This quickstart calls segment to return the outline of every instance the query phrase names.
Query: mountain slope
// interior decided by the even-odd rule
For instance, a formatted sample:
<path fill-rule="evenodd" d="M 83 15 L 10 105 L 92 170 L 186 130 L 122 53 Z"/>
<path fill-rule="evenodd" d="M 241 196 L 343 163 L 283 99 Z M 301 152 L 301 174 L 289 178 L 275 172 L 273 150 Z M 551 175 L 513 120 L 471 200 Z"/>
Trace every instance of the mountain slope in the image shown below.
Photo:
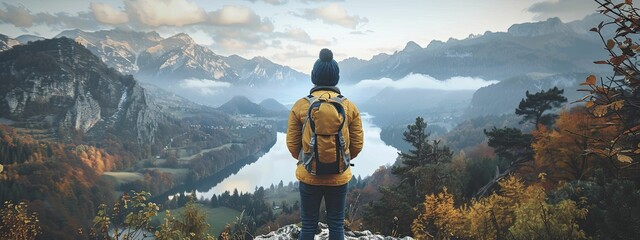
<path fill-rule="evenodd" d="M 446 42 L 432 41 L 426 48 L 421 48 L 410 42 L 403 50 L 390 55 L 379 55 L 368 61 L 363 60 L 349 59 L 340 62 L 341 70 L 341 80 L 352 83 L 365 79 L 380 79 L 385 77 L 393 79 L 399 79 L 410 73 L 417 73 L 426 74 L 442 80 L 457 76 L 468 76 L 479 77 L 490 80 L 500 80 L 528 73 L 546 73 L 583 72 L 598 71 L 598 67 L 591 62 L 602 57 L 602 45 L 597 36 L 583 28 L 603 17 L 599 15 L 592 15 L 580 21 L 564 23 L 555 17 L 542 22 L 519 24 L 513 25 L 508 32 L 487 32 L 481 36 L 472 36 L 462 40 L 450 39 Z"/>
<path fill-rule="evenodd" d="M 77 132 L 97 137 L 107 130 L 129 139 L 143 143 L 150 143 L 154 141 L 160 117 L 148 102 L 144 91 L 131 76 L 123 76 L 108 67 L 83 46 L 66 37 L 52 40 L 40 41 L 25 45 L 17 46 L 10 50 L 0 53 L 0 77 L 4 80 L 0 84 L 0 95 L 3 101 L 0 102 L 0 115 L 16 122 L 17 126 L 46 129 L 56 129 L 58 137 L 69 137 L 71 133 Z"/>
<path fill-rule="evenodd" d="M 260 116 L 265 115 L 268 111 L 261 106 L 253 102 L 246 97 L 242 96 L 236 96 L 218 108 L 219 110 L 229 114 L 235 115 L 240 114 L 251 114 Z"/>
<path fill-rule="evenodd" d="M 20 44 L 28 44 L 26 43 L 42 40 L 46 39 L 44 38 L 39 36 L 31 35 L 21 35 L 17 37 L 16 36 L 16 40 L 20 42 Z"/>
<path fill-rule="evenodd" d="M 269 60 L 263 57 L 257 57 L 250 59 L 245 59 L 236 55 L 232 55 L 223 59 L 226 61 L 238 76 L 238 85 L 253 86 L 258 86 L 266 84 L 278 86 L 284 86 L 310 78 L 307 75 L 294 70 L 289 67 L 276 64 Z"/>
<path fill-rule="evenodd" d="M 155 45 L 148 48 L 140 54 L 138 61 L 139 71 L 136 76 L 142 79 L 152 82 L 162 81 L 169 82 L 186 79 L 207 79 L 232 83 L 237 81 L 238 77 L 223 60 L 222 57 L 216 54 L 208 48 L 198 45 L 191 37 L 186 34 L 181 33 L 160 41 Z"/>
<path fill-rule="evenodd" d="M 139 53 L 145 49 L 155 44 L 162 39 L 156 32 L 151 32 L 145 33 L 118 29 L 93 32 L 87 32 L 75 29 L 61 32 L 55 38 L 65 37 L 73 39 L 84 46 L 97 56 L 108 65 L 114 68 L 121 73 L 126 74 L 133 74 L 138 72 L 137 59 Z"/>
<path fill-rule="evenodd" d="M 457 118 L 461 116 L 469 102 L 473 93 L 471 90 L 448 91 L 428 89 L 399 89 L 388 87 L 358 106 L 362 112 L 366 112 L 374 116 L 373 121 L 377 126 L 405 125 L 415 121 L 416 116 L 423 116 L 429 124 L 436 124 L 445 127 L 451 128 Z"/>
<path fill-rule="evenodd" d="M 276 100 L 272 98 L 268 98 L 270 99 L 266 99 L 259 103 L 260 106 L 267 110 L 275 112 L 288 112 L 289 110 L 290 109 L 286 107 Z"/>
<path fill-rule="evenodd" d="M 569 103 L 577 100 L 584 96 L 584 92 L 578 92 L 579 84 L 590 74 L 586 73 L 566 73 L 564 74 L 545 75 L 541 74 L 530 74 L 518 76 L 506 79 L 498 83 L 485 87 L 479 89 L 474 93 L 468 108 L 465 112 L 464 117 L 471 118 L 490 115 L 509 114 L 513 114 L 521 99 L 525 98 L 525 92 L 535 93 L 555 87 L 564 89 L 564 95 L 568 100 Z"/>
<path fill-rule="evenodd" d="M 5 51 L 12 48 L 12 47 L 20 44 L 21 43 L 17 40 L 12 38 L 9 38 L 8 36 L 0 34 L 0 52 L 3 51 Z"/>

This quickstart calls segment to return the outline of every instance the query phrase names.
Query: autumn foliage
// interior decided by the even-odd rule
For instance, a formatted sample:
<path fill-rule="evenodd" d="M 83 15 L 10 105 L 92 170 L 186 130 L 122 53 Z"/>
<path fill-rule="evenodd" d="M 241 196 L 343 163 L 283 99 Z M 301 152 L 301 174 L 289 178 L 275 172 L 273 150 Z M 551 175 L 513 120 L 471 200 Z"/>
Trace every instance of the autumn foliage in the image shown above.
<path fill-rule="evenodd" d="M 639 170 L 638 165 L 640 154 L 640 71 L 638 64 L 638 53 L 640 53 L 640 44 L 637 39 L 640 33 L 640 11 L 631 0 L 620 2 L 609 0 L 595 0 L 600 5 L 599 12 L 608 17 L 608 21 L 602 22 L 591 30 L 599 35 L 608 56 L 606 60 L 598 60 L 593 63 L 610 66 L 613 71 L 612 75 L 599 78 L 593 75 L 587 77 L 582 84 L 586 87 L 581 90 L 587 93 L 579 102 L 584 102 L 589 111 L 594 118 L 603 119 L 603 123 L 596 127 L 601 128 L 613 125 L 617 127 L 615 134 L 606 138 L 594 138 L 598 145 L 589 149 L 590 152 L 607 159 L 612 163 L 613 168 L 610 174 L 626 178 L 633 177 Z M 613 35 L 609 34 L 613 31 Z"/>
<path fill-rule="evenodd" d="M 423 204 L 425 209 L 412 224 L 412 232 L 417 239 L 453 239 L 457 238 L 468 239 L 586 239 L 586 234 L 579 226 L 578 221 L 587 217 L 587 209 L 579 206 L 580 204 L 568 199 L 555 203 L 548 202 L 545 189 L 538 184 L 527 186 L 520 180 L 513 176 L 500 181 L 501 190 L 485 198 L 474 200 L 469 204 L 456 207 L 453 196 L 445 188 L 441 193 L 428 195 Z"/>
<path fill-rule="evenodd" d="M 630 0 L 618 3 L 596 0 L 600 5 L 600 12 L 612 19 L 607 22 L 603 22 L 591 30 L 601 36 L 605 50 L 609 53 L 609 59 L 594 63 L 612 66 L 613 76 L 599 79 L 591 74 L 582 84 L 587 95 L 573 103 L 584 103 L 569 109 L 564 109 L 545 124 L 539 124 L 527 141 L 533 154 L 524 158 L 523 162 L 532 161 L 525 172 L 521 166 L 509 177 L 499 181 L 499 190 L 484 198 L 462 201 L 445 188 L 442 192 L 425 196 L 421 212 L 412 225 L 412 232 L 417 239 L 587 239 L 591 238 L 618 239 L 630 239 L 638 236 L 640 218 L 635 216 L 640 213 L 638 182 L 640 146 L 640 72 L 637 63 L 640 46 L 635 40 L 640 29 L 640 13 Z M 499 155 L 513 149 L 507 130 L 518 131 L 516 129 L 495 129 L 486 133 Z M 527 94 L 528 99 L 522 101 L 517 112 L 522 113 L 522 103 L 536 104 L 535 94 Z M 540 123 L 540 112 L 524 119 Z M 522 158 L 521 154 L 510 155 L 504 153 L 502 157 Z M 612 31 L 615 36 L 605 36 Z M 505 140 L 505 144 L 495 144 Z"/>
<path fill-rule="evenodd" d="M 1 218 L 0 221 L 0 239 L 15 239 L 30 240 L 34 239 L 39 235 L 41 235 L 41 230 L 37 213 L 33 212 L 29 213 L 27 203 L 23 202 L 16 204 L 9 202 L 5 202 L 4 207 L 0 211 Z"/>
<path fill-rule="evenodd" d="M 584 180 L 591 177 L 595 168 L 602 168 L 612 170 L 614 167 L 610 161 L 602 158 L 591 150 L 601 145 L 594 139 L 602 139 L 611 138 L 618 131 L 618 127 L 614 125 L 606 125 L 604 119 L 590 117 L 590 113 L 583 107 L 577 107 L 570 110 L 561 112 L 553 129 L 543 128 L 534 132 L 535 141 L 531 144 L 535 152 L 534 161 L 538 172 L 544 172 L 550 180 L 560 181 Z"/>

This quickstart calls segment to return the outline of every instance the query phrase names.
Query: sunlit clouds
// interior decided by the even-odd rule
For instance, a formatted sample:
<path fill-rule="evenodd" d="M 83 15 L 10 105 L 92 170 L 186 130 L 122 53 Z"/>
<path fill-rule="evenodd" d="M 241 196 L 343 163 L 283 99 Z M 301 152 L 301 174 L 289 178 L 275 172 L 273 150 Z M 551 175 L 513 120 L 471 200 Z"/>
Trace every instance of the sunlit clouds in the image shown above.
<path fill-rule="evenodd" d="M 163 26 L 182 26 L 192 24 L 201 23 L 206 21 L 206 12 L 196 4 L 193 2 L 183 0 L 126 0 L 124 2 L 126 11 L 131 15 L 135 16 L 141 23 L 154 27 Z"/>
<path fill-rule="evenodd" d="M 123 24 L 129 22 L 129 17 L 126 12 L 120 11 L 116 9 L 110 5 L 102 3 L 91 3 L 90 7 L 97 21 L 107 24 L 114 25 Z"/>
<path fill-rule="evenodd" d="M 599 6 L 596 2 L 591 0 L 586 1 L 584 0 L 543 0 L 545 1 L 536 2 L 526 10 L 537 15 L 533 18 L 536 20 L 545 20 L 549 18 L 554 17 L 562 16 L 564 21 L 573 20 L 577 20 L 582 18 L 586 15 L 595 13 L 595 9 Z"/>
<path fill-rule="evenodd" d="M 223 8 L 210 14 L 212 23 L 219 25 L 228 26 L 242 26 L 250 28 L 256 30 L 264 32 L 269 32 L 273 31 L 273 27 L 268 19 L 263 20 L 254 12 L 249 8 L 245 6 L 224 6 Z"/>
<path fill-rule="evenodd" d="M 29 27 L 33 26 L 35 20 L 35 16 L 31 15 L 31 13 L 23 6 L 17 6 L 5 3 L 3 4 L 7 11 L 0 10 L 0 21 L 12 24 L 17 27 Z"/>
<path fill-rule="evenodd" d="M 350 28 L 354 29 L 360 25 L 368 21 L 366 18 L 355 15 L 349 15 L 344 7 L 340 5 L 335 3 L 331 3 L 323 7 L 308 9 L 305 10 L 303 14 L 294 14 L 300 17 L 312 20 L 319 19 L 326 23 L 331 24 L 335 24 L 343 27 Z"/>

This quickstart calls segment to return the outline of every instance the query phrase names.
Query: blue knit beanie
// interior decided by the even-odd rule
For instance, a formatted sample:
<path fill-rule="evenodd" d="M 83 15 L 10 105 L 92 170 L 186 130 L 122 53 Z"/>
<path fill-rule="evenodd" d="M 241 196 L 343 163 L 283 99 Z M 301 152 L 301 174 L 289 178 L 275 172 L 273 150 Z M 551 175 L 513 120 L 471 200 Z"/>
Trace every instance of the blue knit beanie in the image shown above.
<path fill-rule="evenodd" d="M 321 50 L 319 54 L 319 59 L 315 63 L 312 70 L 311 74 L 311 78 L 313 83 L 318 86 L 336 86 L 339 80 L 339 68 L 337 62 L 333 58 L 333 54 L 330 50 L 325 48 Z"/>

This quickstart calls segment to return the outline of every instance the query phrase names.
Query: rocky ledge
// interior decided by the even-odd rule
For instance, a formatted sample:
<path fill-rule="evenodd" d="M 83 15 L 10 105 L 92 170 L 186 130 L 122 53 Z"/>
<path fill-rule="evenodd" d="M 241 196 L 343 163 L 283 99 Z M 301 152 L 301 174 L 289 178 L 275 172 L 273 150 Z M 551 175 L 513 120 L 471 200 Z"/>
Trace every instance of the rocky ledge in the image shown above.
<path fill-rule="evenodd" d="M 266 240 L 284 240 L 297 239 L 298 234 L 300 231 L 300 227 L 294 224 L 292 224 L 283 227 L 277 230 L 264 235 L 257 236 L 255 239 L 257 240 L 261 239 Z M 352 240 L 367 240 L 371 239 L 382 240 L 412 240 L 413 238 L 409 237 L 397 238 L 386 236 L 379 235 L 371 233 L 371 232 L 367 230 L 365 231 L 349 231 L 345 232 L 345 239 Z M 322 240 L 329 239 L 329 233 L 328 226 L 323 223 L 319 223 L 318 226 L 319 233 L 315 235 L 315 240 Z"/>

